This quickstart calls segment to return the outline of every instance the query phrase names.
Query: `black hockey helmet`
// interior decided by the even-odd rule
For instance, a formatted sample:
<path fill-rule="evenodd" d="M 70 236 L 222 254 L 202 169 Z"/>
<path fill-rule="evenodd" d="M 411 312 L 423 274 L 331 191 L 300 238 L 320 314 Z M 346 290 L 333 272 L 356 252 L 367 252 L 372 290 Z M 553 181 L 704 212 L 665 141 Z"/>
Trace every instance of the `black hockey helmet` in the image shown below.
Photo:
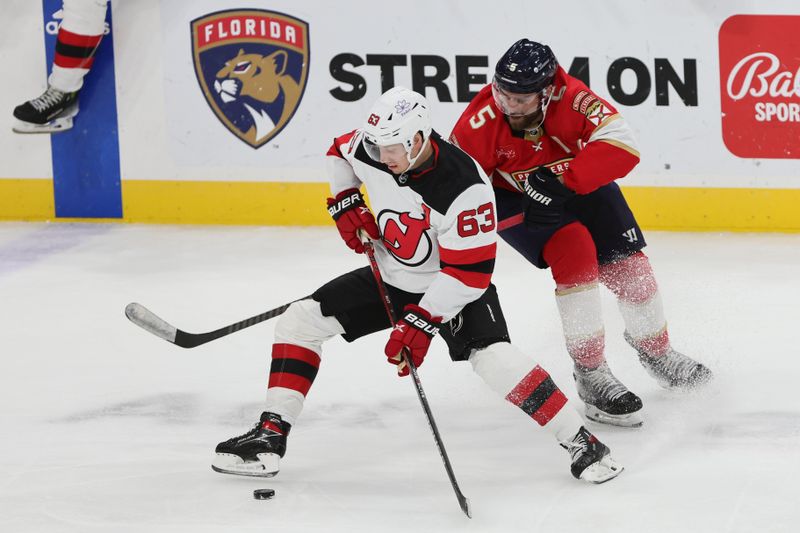
<path fill-rule="evenodd" d="M 533 93 L 540 92 L 553 83 L 558 66 L 558 62 L 554 54 L 549 46 L 523 38 L 512 45 L 500 59 L 496 65 L 494 81 L 503 91 L 514 93 Z"/>

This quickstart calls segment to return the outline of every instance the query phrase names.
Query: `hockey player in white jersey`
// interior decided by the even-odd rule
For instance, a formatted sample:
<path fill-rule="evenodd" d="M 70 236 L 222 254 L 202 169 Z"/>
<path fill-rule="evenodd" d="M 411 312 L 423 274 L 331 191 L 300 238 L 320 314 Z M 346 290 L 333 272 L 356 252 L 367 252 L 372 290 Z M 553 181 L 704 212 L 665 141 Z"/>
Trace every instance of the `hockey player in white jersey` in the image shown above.
<path fill-rule="evenodd" d="M 108 0 L 63 0 L 63 19 L 59 28 L 52 71 L 48 79 L 48 87 L 43 94 L 16 107 L 13 113 L 17 120 L 12 129 L 18 133 L 51 133 L 69 130 L 73 125 L 73 119 L 78 113 L 78 94 L 83 85 L 83 80 L 92 66 L 94 54 L 99 45 L 105 30 L 105 22 Z"/>
<path fill-rule="evenodd" d="M 432 131 L 427 100 L 420 94 L 398 86 L 379 97 L 362 128 L 336 138 L 327 155 L 332 195 L 327 204 L 343 239 L 356 253 L 365 251 L 359 235 L 364 232 L 373 240 L 377 261 L 399 320 L 389 335 L 384 354 L 401 376 L 409 373 L 401 354 L 405 348 L 416 365 L 422 365 L 433 337 L 440 333 L 454 361 L 467 361 L 488 386 L 549 432 L 570 454 L 572 475 L 597 484 L 613 478 L 623 470 L 610 456 L 610 450 L 585 428 L 580 416 L 543 368 L 511 344 L 495 287 L 491 283 L 497 241 L 494 197 L 488 178 L 473 159 Z M 338 334 L 348 341 L 386 329 L 391 326 L 369 266 L 342 275 L 319 288 L 310 298 L 292 304 L 276 325 L 265 410 L 251 431 L 217 445 L 213 470 L 233 474 L 270 477 L 278 473 L 291 427 L 296 423 L 322 360 L 322 343 Z M 359 189 L 364 184 L 376 216 L 367 208 Z"/>

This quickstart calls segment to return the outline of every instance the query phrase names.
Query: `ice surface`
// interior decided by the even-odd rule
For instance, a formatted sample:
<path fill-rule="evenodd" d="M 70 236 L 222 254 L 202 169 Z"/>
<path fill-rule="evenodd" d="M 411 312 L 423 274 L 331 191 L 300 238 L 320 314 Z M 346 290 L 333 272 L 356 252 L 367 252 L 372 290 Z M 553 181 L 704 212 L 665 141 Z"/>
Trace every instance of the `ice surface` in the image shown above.
<path fill-rule="evenodd" d="M 465 363 L 450 363 L 441 341 L 437 341 L 419 372 L 461 487 L 472 503 L 474 520 L 465 519 L 458 507 L 410 381 L 397 378 L 382 356 L 384 333 L 349 344 L 337 338 L 326 345 L 322 366 L 303 413 L 292 432 L 281 474 L 270 480 L 217 475 L 209 467 L 215 443 L 246 431 L 261 413 L 274 320 L 191 350 L 178 348 L 132 325 L 123 314 L 126 304 L 137 300 L 179 328 L 194 332 L 218 328 L 305 295 L 335 275 L 367 263 L 344 247 L 333 228 L 304 229 L 0 223 L 0 428 L 0 531 L 164 531 L 389 532 L 393 531 L 702 532 L 789 532 L 800 523 L 800 401 L 797 397 L 800 354 L 798 347 L 800 236 L 648 233 L 648 251 L 661 287 L 674 346 L 710 365 L 718 378 L 706 392 L 684 395 L 662 391 L 645 373 L 622 338 L 622 322 L 611 294 L 604 291 L 608 359 L 617 374 L 645 403 L 645 427 L 631 430 L 591 426 L 627 468 L 618 479 L 596 487 L 571 478 L 568 457 L 535 423 L 488 391 Z M 502 244 L 495 277 L 514 341 L 546 367 L 572 400 L 576 398 L 548 273 L 534 270 Z M 275 499 L 256 502 L 251 491 L 260 487 L 276 489 Z"/>

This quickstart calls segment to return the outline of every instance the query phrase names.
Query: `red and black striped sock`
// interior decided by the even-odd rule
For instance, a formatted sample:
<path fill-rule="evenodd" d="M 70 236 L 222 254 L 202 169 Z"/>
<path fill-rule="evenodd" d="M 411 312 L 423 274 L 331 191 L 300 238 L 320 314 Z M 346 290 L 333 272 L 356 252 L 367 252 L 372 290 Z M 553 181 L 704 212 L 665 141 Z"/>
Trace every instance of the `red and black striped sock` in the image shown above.
<path fill-rule="evenodd" d="M 90 69 L 94 59 L 94 54 L 102 38 L 102 35 L 97 35 L 91 36 L 76 34 L 62 28 L 58 31 L 55 53 L 54 64 L 60 67 L 65 68 Z"/>
<path fill-rule="evenodd" d="M 317 374 L 320 363 L 320 356 L 313 351 L 297 345 L 275 343 L 272 349 L 272 360 L 269 379 L 268 388 L 280 387 L 296 391 L 306 396 Z"/>
<path fill-rule="evenodd" d="M 518 407 L 532 418 L 541 426 L 545 425 L 556 416 L 567 402 L 566 397 L 543 368 L 537 365 L 534 369 L 523 378 L 506 397 L 507 400 Z"/>

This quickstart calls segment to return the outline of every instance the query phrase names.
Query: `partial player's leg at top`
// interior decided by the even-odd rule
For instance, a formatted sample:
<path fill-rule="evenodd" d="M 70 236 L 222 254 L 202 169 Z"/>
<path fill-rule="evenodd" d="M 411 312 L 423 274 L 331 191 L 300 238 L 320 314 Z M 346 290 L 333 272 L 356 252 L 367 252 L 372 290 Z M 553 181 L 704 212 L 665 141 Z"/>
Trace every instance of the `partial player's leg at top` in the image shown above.
<path fill-rule="evenodd" d="M 577 209 L 578 215 L 590 231 L 597 246 L 598 253 L 600 281 L 616 296 L 619 309 L 625 324 L 624 338 L 636 351 L 645 370 L 664 388 L 688 390 L 703 386 L 713 379 L 713 374 L 707 366 L 678 352 L 672 347 L 661 295 L 650 261 L 643 251 L 645 240 L 636 220 L 618 186 L 612 183 L 583 198 L 583 205 Z"/>
<path fill-rule="evenodd" d="M 107 0 L 64 0 L 63 20 L 59 29 L 52 72 L 48 80 L 48 86 L 44 93 L 17 106 L 13 113 L 16 121 L 12 129 L 18 133 L 54 133 L 69 130 L 73 125 L 73 118 L 78 114 L 79 108 L 78 96 L 85 76 L 92 67 L 94 54 L 104 34 Z"/>

